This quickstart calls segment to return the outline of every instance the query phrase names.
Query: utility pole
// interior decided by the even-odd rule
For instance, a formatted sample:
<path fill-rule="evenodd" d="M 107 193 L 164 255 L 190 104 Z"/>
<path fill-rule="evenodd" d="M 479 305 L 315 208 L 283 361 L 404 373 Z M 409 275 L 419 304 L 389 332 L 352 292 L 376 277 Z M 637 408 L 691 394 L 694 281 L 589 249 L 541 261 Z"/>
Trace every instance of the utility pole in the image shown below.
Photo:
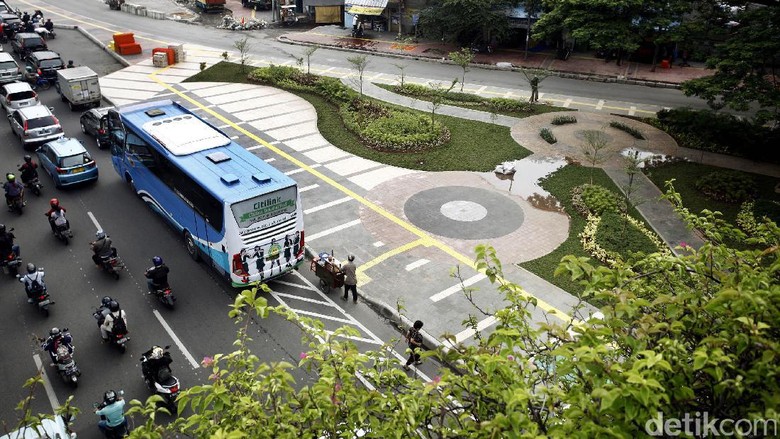
<path fill-rule="evenodd" d="M 399 41 L 402 37 L 402 22 L 403 12 L 404 0 L 399 0 L 399 4 L 398 31 L 398 39 Z"/>

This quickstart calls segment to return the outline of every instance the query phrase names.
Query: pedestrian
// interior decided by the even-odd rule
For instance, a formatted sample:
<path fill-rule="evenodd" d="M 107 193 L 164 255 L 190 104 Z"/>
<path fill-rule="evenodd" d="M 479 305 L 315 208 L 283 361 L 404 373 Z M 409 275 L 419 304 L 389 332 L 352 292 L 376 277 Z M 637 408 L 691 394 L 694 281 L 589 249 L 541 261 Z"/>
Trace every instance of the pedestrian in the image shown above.
<path fill-rule="evenodd" d="M 532 88 L 530 100 L 533 103 L 538 101 L 538 92 L 539 84 L 540 80 L 539 80 L 538 76 L 534 76 L 530 81 L 531 88 Z"/>
<path fill-rule="evenodd" d="M 418 351 L 421 347 L 423 342 L 422 335 L 420 331 L 423 326 L 423 322 L 419 320 L 416 320 L 412 328 L 409 329 L 406 335 L 406 339 L 411 353 L 406 363 L 403 367 L 404 370 L 409 371 L 412 363 L 416 365 L 422 364 Z"/>
<path fill-rule="evenodd" d="M 348 255 L 348 262 L 341 267 L 341 269 L 345 276 L 344 285 L 344 293 L 343 300 L 349 300 L 349 291 L 351 290 L 353 294 L 353 301 L 355 304 L 358 300 L 358 298 L 356 286 L 357 282 L 356 273 L 356 266 L 354 263 L 355 255 Z"/>

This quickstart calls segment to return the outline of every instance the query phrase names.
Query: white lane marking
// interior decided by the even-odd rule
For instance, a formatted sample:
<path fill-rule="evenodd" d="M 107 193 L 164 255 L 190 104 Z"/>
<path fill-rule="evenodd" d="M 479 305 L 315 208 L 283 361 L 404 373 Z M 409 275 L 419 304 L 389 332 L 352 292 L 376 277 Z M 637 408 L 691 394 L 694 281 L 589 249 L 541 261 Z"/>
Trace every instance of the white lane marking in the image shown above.
<path fill-rule="evenodd" d="M 371 344 L 382 345 L 383 343 L 374 340 L 361 337 L 359 337 L 351 335 L 340 335 L 339 337 L 352 340 L 365 342 Z M 333 335 L 335 332 L 333 331 L 325 330 L 323 331 L 329 334 L 329 335 Z"/>
<path fill-rule="evenodd" d="M 476 334 L 476 331 L 472 328 L 468 328 L 455 335 L 456 342 L 460 343 Z M 477 323 L 477 330 L 482 331 L 491 326 L 495 324 L 498 320 L 493 316 L 490 316 Z"/>
<path fill-rule="evenodd" d="M 462 287 L 468 287 L 486 278 L 486 275 L 479 273 L 465 280 L 458 284 L 448 288 L 430 297 L 430 301 L 437 302 L 444 299 L 453 294 L 462 290 Z"/>
<path fill-rule="evenodd" d="M 634 115 L 636 111 L 636 107 L 634 106 L 630 106 L 629 109 L 628 114 L 629 116 L 633 116 Z"/>
<path fill-rule="evenodd" d="M 311 242 L 317 239 L 337 232 L 351 227 L 359 224 L 362 222 L 358 219 L 357 219 L 323 231 L 314 234 L 306 237 L 307 242 Z"/>
<path fill-rule="evenodd" d="M 488 87 L 486 86 L 482 86 L 474 92 L 476 93 L 474 94 L 480 94 Z"/>
<path fill-rule="evenodd" d="M 568 99 L 566 99 L 562 106 L 566 108 L 567 108 L 571 105 L 572 101 L 572 99 L 570 98 Z"/>
<path fill-rule="evenodd" d="M 333 302 L 322 301 L 299 296 L 291 295 L 292 294 L 280 293 L 278 292 L 274 294 L 281 297 L 285 297 L 291 299 L 325 306 L 334 306 Z"/>
<path fill-rule="evenodd" d="M 231 140 L 235 140 L 239 138 L 239 136 L 235 135 L 237 136 L 231 136 L 230 138 Z"/>
<path fill-rule="evenodd" d="M 265 147 L 262 145 L 255 145 L 257 146 L 253 146 L 245 149 L 248 151 L 252 151 L 263 148 Z"/>
<path fill-rule="evenodd" d="M 88 211 L 87 213 L 89 217 L 97 229 L 98 230 L 103 230 L 103 229 L 99 223 L 96 218 L 91 211 Z"/>
<path fill-rule="evenodd" d="M 276 159 L 272 157 L 272 158 L 265 159 L 266 164 L 267 163 L 270 163 L 276 160 Z"/>
<path fill-rule="evenodd" d="M 346 324 L 351 324 L 352 320 L 340 318 L 314 312 L 297 309 L 294 310 L 298 314 L 306 315 L 318 318 L 317 319 L 334 321 Z M 376 343 L 377 341 L 371 340 L 372 343 Z"/>
<path fill-rule="evenodd" d="M 405 270 L 407 271 L 411 271 L 424 265 L 430 262 L 429 260 L 425 259 L 420 259 L 418 260 L 407 265 L 406 264 Z"/>
<path fill-rule="evenodd" d="M 178 347 L 185 357 L 190 363 L 193 369 L 197 369 L 201 366 L 199 364 L 189 352 L 178 337 L 173 331 L 157 310 L 153 310 L 153 313 L 163 327 Z"/>
<path fill-rule="evenodd" d="M 299 288 L 307 290 L 314 290 L 305 285 L 289 282 L 278 280 L 271 281 L 275 284 L 279 284 L 297 288 Z"/>
<path fill-rule="evenodd" d="M 299 193 L 305 192 L 310 190 L 318 188 L 320 186 L 317 184 L 313 184 L 299 189 Z"/>
<path fill-rule="evenodd" d="M 339 199 L 326 203 L 304 210 L 303 213 L 306 215 L 325 209 L 347 202 L 354 199 L 351 197 L 346 197 Z"/>
<path fill-rule="evenodd" d="M 286 174 L 284 175 L 293 175 L 304 171 L 304 169 L 302 168 L 298 168 L 284 173 Z M 311 165 L 310 164 L 309 168 L 317 168 L 322 166 L 322 164 L 318 163 L 315 164 Z"/>
<path fill-rule="evenodd" d="M 600 99 L 595 107 L 596 110 L 602 110 L 603 106 L 605 103 L 605 101 Z"/>
<path fill-rule="evenodd" d="M 46 368 L 43 366 L 41 358 L 38 354 L 34 354 L 33 358 L 37 368 L 41 371 L 42 376 L 43 386 L 48 398 L 53 411 L 56 412 L 57 408 L 61 406 L 54 391 L 50 381 L 46 372 Z"/>
<path fill-rule="evenodd" d="M 377 241 L 372 244 L 372 245 L 377 248 L 381 247 L 385 245 L 385 243 L 381 241 Z"/>

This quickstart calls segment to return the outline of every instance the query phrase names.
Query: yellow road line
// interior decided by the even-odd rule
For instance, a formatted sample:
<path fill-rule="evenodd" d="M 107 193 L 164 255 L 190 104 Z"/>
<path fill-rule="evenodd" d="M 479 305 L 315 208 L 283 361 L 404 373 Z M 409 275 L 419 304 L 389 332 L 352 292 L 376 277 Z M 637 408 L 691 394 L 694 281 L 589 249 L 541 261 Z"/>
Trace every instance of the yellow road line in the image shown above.
<path fill-rule="evenodd" d="M 403 245 L 395 248 L 384 253 L 365 263 L 360 265 L 356 271 L 361 285 L 364 285 L 372 280 L 369 276 L 365 274 L 365 271 L 392 257 L 412 249 L 421 245 L 430 246 L 429 240 L 418 239 Z"/>

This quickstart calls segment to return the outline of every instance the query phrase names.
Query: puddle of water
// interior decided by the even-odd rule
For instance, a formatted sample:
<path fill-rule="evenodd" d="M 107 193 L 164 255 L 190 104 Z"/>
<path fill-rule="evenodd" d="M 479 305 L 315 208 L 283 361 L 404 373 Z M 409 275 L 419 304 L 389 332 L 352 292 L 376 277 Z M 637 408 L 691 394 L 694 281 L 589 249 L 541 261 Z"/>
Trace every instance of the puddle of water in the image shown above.
<path fill-rule="evenodd" d="M 551 157 L 540 157 L 514 161 L 515 173 L 508 175 L 491 172 L 482 174 L 486 180 L 499 189 L 507 190 L 512 194 L 520 196 L 537 208 L 542 210 L 553 211 L 562 211 L 560 204 L 552 195 L 539 186 L 539 180 L 567 164 L 568 162 L 565 158 Z"/>
<path fill-rule="evenodd" d="M 633 148 L 626 148 L 619 153 L 624 157 L 629 157 L 635 155 L 640 161 L 639 168 L 644 168 L 647 162 L 659 160 L 665 157 L 662 155 L 647 151 L 640 150 Z"/>

